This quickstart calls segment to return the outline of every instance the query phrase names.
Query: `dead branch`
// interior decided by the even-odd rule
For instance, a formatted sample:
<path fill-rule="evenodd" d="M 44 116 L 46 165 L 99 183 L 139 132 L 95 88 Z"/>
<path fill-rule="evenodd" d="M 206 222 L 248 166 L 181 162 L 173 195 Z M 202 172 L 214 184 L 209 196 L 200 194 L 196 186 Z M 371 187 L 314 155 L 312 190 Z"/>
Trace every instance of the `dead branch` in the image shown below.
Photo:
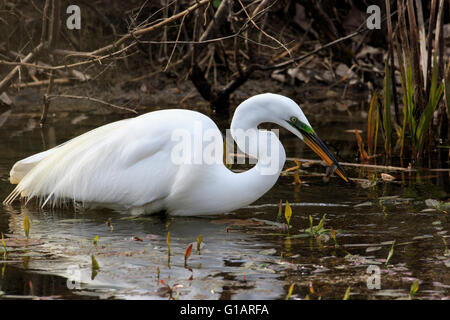
<path fill-rule="evenodd" d="M 12 62 L 8 61 L 0 60 L 0 64 L 21 66 L 37 68 L 38 69 L 53 70 L 57 70 L 68 69 L 96 62 L 100 64 L 102 60 L 116 56 L 126 51 L 130 48 L 136 44 L 136 42 L 133 42 L 129 45 L 119 50 L 103 56 L 97 57 L 93 57 L 88 60 L 70 64 L 65 65 L 53 66 L 43 65 L 39 64 L 35 64 L 24 62 Z"/>
<path fill-rule="evenodd" d="M 14 88 L 18 88 L 37 87 L 47 85 L 50 83 L 50 80 L 42 80 L 38 81 L 34 81 L 32 82 L 20 83 L 13 84 L 9 87 Z M 67 84 L 71 83 L 71 80 L 67 78 L 59 78 L 53 80 L 54 84 Z"/>
<path fill-rule="evenodd" d="M 239 72 L 237 77 L 232 80 L 221 90 L 213 88 L 204 75 L 204 73 L 201 69 L 198 64 L 194 64 L 189 75 L 189 78 L 203 98 L 211 103 L 211 108 L 217 112 L 227 114 L 229 109 L 229 98 L 232 93 L 249 79 L 253 72 L 258 70 L 267 71 L 281 69 L 285 68 L 292 64 L 305 59 L 318 52 L 349 39 L 361 33 L 369 30 L 370 29 L 360 27 L 360 29 L 349 35 L 342 37 L 324 45 L 308 53 L 281 63 L 265 66 L 253 64 Z M 263 11 L 262 9 L 259 13 Z"/>
<path fill-rule="evenodd" d="M 289 60 L 278 64 L 266 66 L 260 66 L 261 70 L 272 70 L 281 69 L 304 59 L 321 51 L 325 49 L 333 46 L 344 41 L 352 38 L 356 36 L 361 33 L 369 31 L 371 29 L 361 29 L 359 30 L 354 32 L 348 35 L 335 40 L 323 45 L 308 53 L 297 57 L 295 57 Z"/>
<path fill-rule="evenodd" d="M 20 64 L 16 65 L 0 83 L 0 93 L 7 89 L 11 84 L 18 76 L 20 72 L 21 65 L 27 63 L 38 56 L 44 51 L 52 48 L 58 33 L 59 33 L 59 20 L 60 0 L 46 0 L 42 16 L 42 25 L 41 40 L 39 44 L 22 60 Z M 51 15 L 49 15 L 50 9 L 51 11 Z"/>
<path fill-rule="evenodd" d="M 96 98 L 92 98 L 87 96 L 64 95 L 50 95 L 47 98 L 50 100 L 48 101 L 58 98 L 79 99 L 91 101 L 104 105 L 121 110 L 131 112 L 135 114 L 139 114 L 136 110 L 121 106 L 118 106 L 114 104 L 112 104 Z"/>
<path fill-rule="evenodd" d="M 54 53 L 70 56 L 89 57 L 89 60 L 68 64 L 56 66 L 46 66 L 38 64 L 28 63 L 36 55 L 34 54 L 26 57 L 20 62 L 16 62 L 0 60 L 0 64 L 17 66 L 11 72 L 0 84 L 0 92 L 10 85 L 17 75 L 19 68 L 22 66 L 48 70 L 59 70 L 72 68 L 96 62 L 101 63 L 102 60 L 118 55 L 136 45 L 136 41 L 131 42 L 129 45 L 114 52 L 99 57 L 98 54 L 117 48 L 127 40 L 133 38 L 135 39 L 142 35 L 153 31 L 181 18 L 183 19 L 190 13 L 204 5 L 210 2 L 208 0 L 201 0 L 187 9 L 164 20 L 158 23 L 145 28 L 138 29 L 130 33 L 125 35 L 114 43 L 90 52 L 81 52 L 66 50 L 55 49 Z M 49 33 L 46 22 L 43 26 L 43 35 L 41 38 L 47 37 Z M 44 45 L 40 45 L 33 51 L 41 51 Z M 52 35 L 50 44 L 54 43 Z M 44 8 L 44 15 L 48 9 Z"/>
<path fill-rule="evenodd" d="M 339 162 L 340 165 L 344 167 L 350 167 L 363 168 L 372 169 L 376 170 L 376 169 L 388 171 L 414 172 L 418 171 L 412 168 L 408 168 L 393 166 L 375 165 L 367 164 L 353 163 L 343 162 Z M 294 157 L 287 157 L 286 160 L 295 162 L 317 164 L 326 165 L 326 163 L 322 160 L 310 159 Z M 239 158 L 250 158 L 249 155 L 245 154 L 238 153 L 238 154 L 235 153 L 230 155 Z M 444 171 L 448 171 L 450 169 L 440 169 Z"/>
<path fill-rule="evenodd" d="M 20 71 L 20 69 L 21 65 L 25 64 L 40 54 L 41 50 L 44 48 L 44 44 L 40 43 L 39 45 L 24 58 L 21 63 L 17 64 L 0 83 L 0 93 L 1 93 L 17 78 Z"/>
<path fill-rule="evenodd" d="M 247 17 L 254 27 L 267 37 L 272 40 L 279 44 L 280 46 L 284 48 L 289 55 L 290 56 L 292 56 L 290 51 L 289 50 L 285 45 L 275 38 L 268 34 L 255 23 L 252 17 L 250 17 L 250 16 L 241 1 L 242 0 L 238 0 L 243 10 Z"/>
<path fill-rule="evenodd" d="M 109 45 L 98 49 L 91 52 L 87 53 L 88 56 L 96 56 L 107 51 L 113 50 L 117 48 L 121 44 L 132 37 L 132 33 L 136 37 L 140 36 L 153 31 L 181 18 L 182 18 L 192 12 L 210 2 L 209 0 L 200 0 L 195 4 L 181 12 L 170 17 L 154 25 L 144 28 L 138 29 L 121 37 L 120 39 Z"/>
<path fill-rule="evenodd" d="M 53 88 L 54 80 L 54 71 L 51 71 L 50 75 L 49 82 L 46 93 L 44 94 L 42 103 L 43 105 L 40 121 L 41 128 L 43 126 L 46 120 L 48 111 L 49 109 L 50 101 L 49 97 Z"/>

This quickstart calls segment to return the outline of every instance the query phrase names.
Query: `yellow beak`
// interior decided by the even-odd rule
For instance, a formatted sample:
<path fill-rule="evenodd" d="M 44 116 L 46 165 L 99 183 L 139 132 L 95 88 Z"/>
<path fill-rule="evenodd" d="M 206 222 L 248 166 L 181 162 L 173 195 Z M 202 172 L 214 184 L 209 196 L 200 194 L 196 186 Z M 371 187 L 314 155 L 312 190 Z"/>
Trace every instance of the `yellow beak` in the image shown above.
<path fill-rule="evenodd" d="M 317 136 L 308 134 L 308 135 L 303 134 L 304 138 L 304 142 L 323 160 L 331 167 L 335 166 L 336 168 L 335 172 L 345 181 L 349 183 L 349 179 L 345 172 L 331 153 Z"/>

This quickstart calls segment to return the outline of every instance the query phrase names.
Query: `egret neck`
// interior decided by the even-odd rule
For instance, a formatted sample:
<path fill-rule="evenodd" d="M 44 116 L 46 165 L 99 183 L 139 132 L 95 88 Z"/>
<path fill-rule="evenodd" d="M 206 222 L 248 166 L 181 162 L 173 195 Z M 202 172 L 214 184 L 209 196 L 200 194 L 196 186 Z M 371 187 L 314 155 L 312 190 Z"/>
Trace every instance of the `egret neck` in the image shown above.
<path fill-rule="evenodd" d="M 246 204 L 252 203 L 273 187 L 277 180 L 282 170 L 286 160 L 286 154 L 284 148 L 277 136 L 273 131 L 261 130 L 257 128 L 261 123 L 270 122 L 274 122 L 270 119 L 265 118 L 260 109 L 258 114 L 258 106 L 254 104 L 245 104 L 245 101 L 237 108 L 231 124 L 231 134 L 239 149 L 250 157 L 250 162 L 253 160 L 258 162 L 251 169 L 241 173 L 234 174 L 233 181 L 236 190 L 234 199 L 242 197 Z"/>

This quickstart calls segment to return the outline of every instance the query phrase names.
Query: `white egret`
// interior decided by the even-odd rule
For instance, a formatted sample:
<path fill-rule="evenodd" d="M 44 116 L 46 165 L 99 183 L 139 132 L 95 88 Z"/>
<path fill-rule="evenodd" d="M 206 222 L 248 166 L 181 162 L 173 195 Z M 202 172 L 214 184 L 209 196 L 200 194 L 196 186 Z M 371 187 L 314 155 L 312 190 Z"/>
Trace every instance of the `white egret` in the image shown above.
<path fill-rule="evenodd" d="M 222 163 L 174 163 L 172 151 L 177 142 L 173 138 L 174 131 L 182 129 L 194 135 L 202 134 L 209 130 L 222 137 L 217 125 L 208 117 L 198 112 L 188 110 L 174 109 L 150 112 L 134 118 L 118 121 L 99 127 L 51 149 L 31 156 L 16 163 L 10 171 L 10 183 L 18 184 L 3 204 L 9 204 L 19 197 L 27 199 L 38 198 L 42 205 L 57 205 L 68 200 L 88 207 L 99 206 L 117 209 L 127 209 L 136 214 L 164 211 L 172 215 L 204 215 L 228 212 L 250 204 L 262 196 L 276 183 L 286 159 L 284 148 L 274 133 L 257 129 L 260 123 L 272 122 L 285 128 L 302 140 L 325 161 L 334 168 L 339 176 L 348 182 L 348 177 L 335 158 L 315 133 L 300 107 L 293 100 L 280 95 L 267 93 L 254 96 L 241 103 L 236 109 L 231 125 L 231 133 L 240 149 L 258 158 L 256 165 L 248 171 L 237 173 L 231 171 Z M 260 140 L 271 140 L 273 155 L 261 156 L 259 148 L 250 152 L 242 140 L 235 139 L 239 130 L 255 130 Z M 263 174 L 263 169 L 275 165 L 275 170 L 269 174 Z M 223 142 L 221 137 L 218 155 L 222 160 Z M 194 154 L 205 150 L 192 150 Z"/>

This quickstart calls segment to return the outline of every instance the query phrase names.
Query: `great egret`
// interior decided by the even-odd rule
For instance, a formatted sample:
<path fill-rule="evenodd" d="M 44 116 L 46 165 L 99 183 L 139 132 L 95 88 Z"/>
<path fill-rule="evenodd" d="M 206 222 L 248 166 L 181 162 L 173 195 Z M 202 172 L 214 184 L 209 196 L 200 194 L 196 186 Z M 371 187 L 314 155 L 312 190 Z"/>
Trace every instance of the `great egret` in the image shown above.
<path fill-rule="evenodd" d="M 35 197 L 40 199 L 42 205 L 57 205 L 68 200 L 88 207 L 99 206 L 117 209 L 128 209 L 135 214 L 164 211 L 172 215 L 204 215 L 228 212 L 249 204 L 258 199 L 276 183 L 286 159 L 284 148 L 274 133 L 257 129 L 259 124 L 269 122 L 280 125 L 299 137 L 329 165 L 333 167 L 341 178 L 348 182 L 348 177 L 335 158 L 315 133 L 300 107 L 293 100 L 280 95 L 267 93 L 254 96 L 241 103 L 236 109 L 231 125 L 231 133 L 240 149 L 258 158 L 256 165 L 248 171 L 237 173 L 231 171 L 222 163 L 197 163 L 190 161 L 175 164 L 173 150 L 179 142 L 173 140 L 174 132 L 183 130 L 195 137 L 210 132 L 220 137 L 216 157 L 222 159 L 223 152 L 223 138 L 216 124 L 208 117 L 198 112 L 188 110 L 174 109 L 150 112 L 134 118 L 118 121 L 99 127 L 51 149 L 31 156 L 16 163 L 10 171 L 10 183 L 18 184 L 3 204 L 9 204 L 19 197 L 30 199 Z M 250 150 L 243 139 L 238 139 L 238 132 L 256 131 L 258 135 L 249 140 L 258 140 L 256 149 Z M 190 158 L 203 159 L 197 155 L 206 149 L 202 147 L 193 150 Z M 272 150 L 271 155 L 260 153 L 261 149 Z M 275 170 L 263 172 L 275 164 Z M 271 143 L 267 149 L 269 139 Z"/>

